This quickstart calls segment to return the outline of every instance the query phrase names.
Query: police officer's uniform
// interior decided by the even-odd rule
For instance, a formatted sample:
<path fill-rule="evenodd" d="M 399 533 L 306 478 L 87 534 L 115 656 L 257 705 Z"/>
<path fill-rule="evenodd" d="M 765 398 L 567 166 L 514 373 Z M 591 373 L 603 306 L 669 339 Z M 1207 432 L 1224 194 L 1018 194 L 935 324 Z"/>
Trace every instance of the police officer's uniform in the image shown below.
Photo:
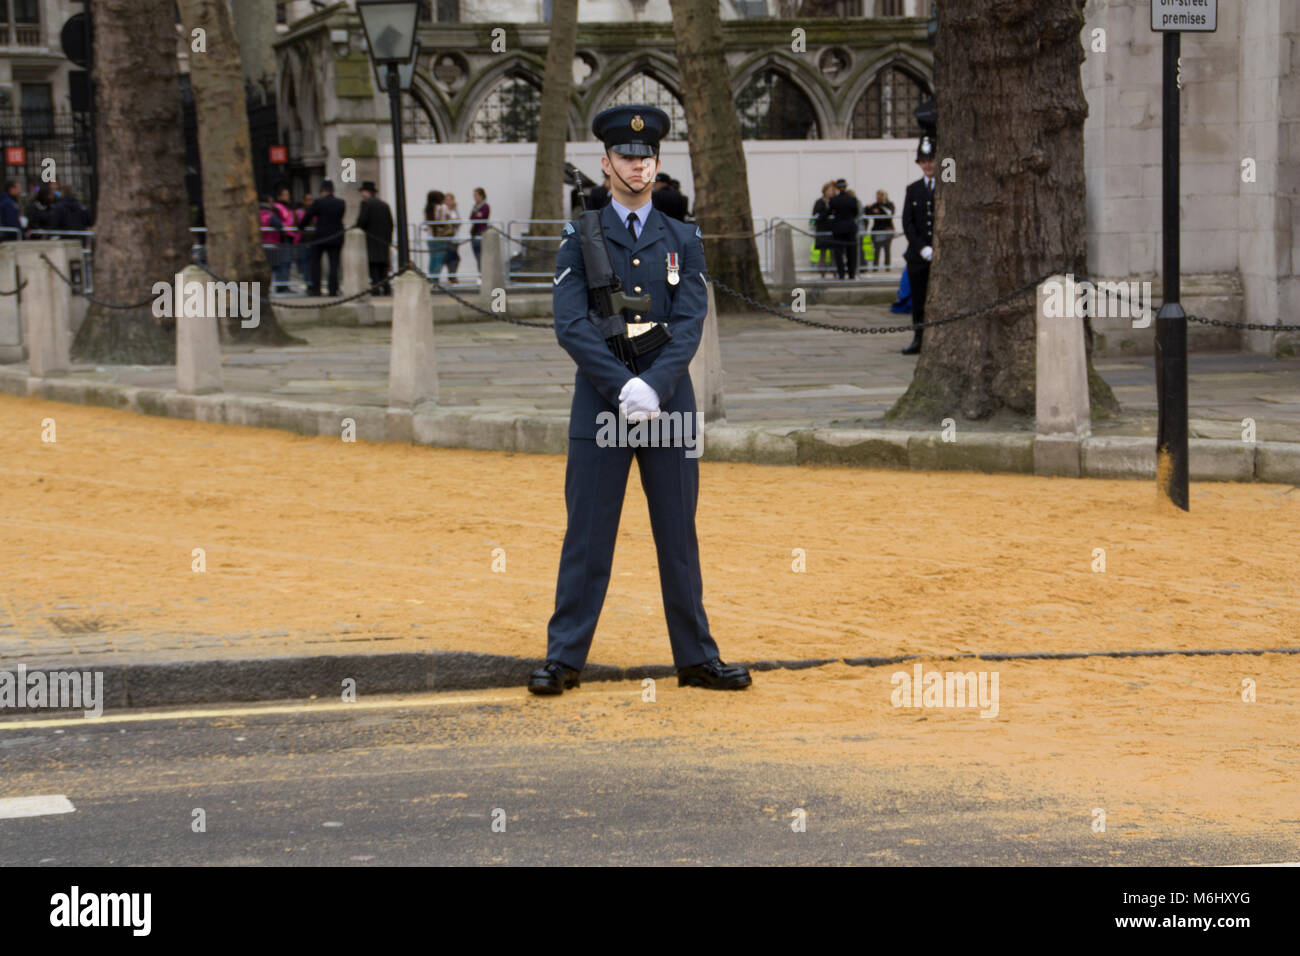
<path fill-rule="evenodd" d="M 902 216 L 902 227 L 908 242 L 905 258 L 912 305 L 913 342 L 903 350 L 904 354 L 914 354 L 920 351 L 923 334 L 922 324 L 925 319 L 925 302 L 931 262 L 922 256 L 922 249 L 933 246 L 934 199 L 934 180 L 923 177 L 907 185 Z M 934 142 L 927 136 L 920 141 L 916 156 L 917 162 L 935 157 Z"/>
<path fill-rule="evenodd" d="M 577 363 L 571 412 L 565 487 L 568 521 L 558 575 L 555 610 L 548 624 L 547 663 L 529 679 L 533 693 L 556 693 L 578 684 L 578 674 L 585 664 L 609 582 L 618 527 L 632 458 L 636 457 L 650 513 L 671 648 L 680 683 L 724 689 L 744 687 L 751 681 L 745 668 L 721 663 L 702 603 L 702 583 L 694 518 L 698 495 L 698 458 L 686 456 L 687 448 L 597 444 L 602 422 L 618 421 L 621 390 L 637 376 L 658 395 L 660 414 L 678 412 L 684 430 L 698 449 L 695 421 L 696 403 L 688 367 L 700 340 L 708 303 L 701 231 L 653 209 L 649 183 L 637 197 L 647 203 L 636 211 L 640 230 L 636 238 L 610 202 L 599 211 L 612 267 L 628 296 L 650 294 L 649 312 L 625 311 L 629 337 L 653 332 L 655 323 L 666 323 L 671 339 L 636 357 L 636 373 L 616 357 L 588 313 L 588 285 L 576 223 L 567 224 L 557 256 L 553 298 L 556 338 Z M 657 155 L 660 138 L 668 132 L 669 116 L 651 106 L 622 106 L 601 112 L 593 123 L 593 132 L 610 148 L 631 155 Z"/>

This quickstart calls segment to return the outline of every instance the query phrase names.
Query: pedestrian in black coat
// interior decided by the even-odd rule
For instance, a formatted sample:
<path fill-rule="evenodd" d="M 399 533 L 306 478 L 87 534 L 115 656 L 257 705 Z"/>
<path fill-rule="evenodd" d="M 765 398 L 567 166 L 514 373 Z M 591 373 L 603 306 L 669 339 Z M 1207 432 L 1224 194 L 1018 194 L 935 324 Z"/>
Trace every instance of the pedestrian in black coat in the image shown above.
<path fill-rule="evenodd" d="M 53 207 L 54 199 L 52 187 L 48 183 L 41 186 L 34 197 L 28 203 L 26 213 L 28 221 L 28 238 L 41 238 L 41 233 L 46 230 L 53 229 Z"/>
<path fill-rule="evenodd" d="M 304 217 L 301 226 L 304 230 L 311 226 L 315 226 L 311 258 L 311 275 L 309 279 L 309 295 L 320 296 L 321 272 L 321 256 L 327 254 L 329 262 L 329 273 L 328 288 L 330 296 L 337 296 L 339 291 L 341 250 L 345 231 L 344 220 L 346 204 L 335 196 L 332 180 L 324 179 L 321 184 L 319 198 L 313 202 Z"/>
<path fill-rule="evenodd" d="M 653 207 L 671 218 L 684 222 L 686 215 L 686 202 L 684 196 L 673 186 L 674 181 L 666 173 L 659 173 L 652 188 L 651 198 Z"/>
<path fill-rule="evenodd" d="M 827 267 L 831 264 L 832 246 L 832 237 L 830 233 L 830 223 L 831 217 L 830 200 L 836 194 L 837 188 L 834 181 L 827 181 L 822 188 L 822 194 L 815 202 L 812 209 L 812 223 L 815 234 L 813 247 L 816 252 L 816 260 L 821 278 L 825 278 Z"/>
<path fill-rule="evenodd" d="M 829 201 L 829 225 L 832 236 L 832 249 L 838 278 L 855 279 L 859 253 L 857 249 L 858 220 L 861 210 L 860 202 L 848 189 L 846 180 L 841 179 L 835 182 L 837 192 Z"/>
<path fill-rule="evenodd" d="M 50 227 L 55 230 L 64 231 L 87 231 L 93 223 L 93 217 L 85 206 L 76 197 L 70 189 L 63 191 L 62 195 L 54 204 L 51 210 L 51 220 Z"/>
<path fill-rule="evenodd" d="M 392 295 L 391 284 L 386 281 L 389 270 L 391 243 L 393 232 L 393 217 L 390 207 L 376 195 L 377 191 L 373 182 L 367 181 L 361 185 L 362 205 L 355 225 L 366 234 L 370 281 L 372 286 L 380 286 L 380 294 Z"/>

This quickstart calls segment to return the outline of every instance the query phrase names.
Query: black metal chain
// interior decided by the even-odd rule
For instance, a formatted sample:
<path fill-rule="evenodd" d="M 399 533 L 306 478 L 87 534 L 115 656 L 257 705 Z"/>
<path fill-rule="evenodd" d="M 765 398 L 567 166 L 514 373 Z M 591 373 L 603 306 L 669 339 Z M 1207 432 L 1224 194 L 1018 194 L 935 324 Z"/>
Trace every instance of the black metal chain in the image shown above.
<path fill-rule="evenodd" d="M 6 291 L 0 291 L 0 296 L 9 296 L 18 294 L 27 284 L 27 280 L 21 280 L 15 289 Z"/>
<path fill-rule="evenodd" d="M 126 304 L 110 303 L 96 298 L 88 293 L 82 292 L 83 297 L 88 301 L 105 308 L 117 310 L 127 310 L 140 308 L 153 303 L 157 297 L 152 295 L 140 302 Z M 45 254 L 41 252 L 40 257 L 55 274 L 71 288 L 75 289 L 75 283 L 68 277 L 63 274 Z"/>
<path fill-rule="evenodd" d="M 552 329 L 554 326 L 553 322 L 535 321 L 516 318 L 505 313 L 494 312 L 466 299 L 451 290 L 436 280 L 431 280 L 435 290 L 448 296 L 475 311 L 491 318 L 496 319 L 512 324 L 541 329 Z"/>
<path fill-rule="evenodd" d="M 1300 332 L 1300 325 L 1267 324 L 1235 322 L 1228 320 L 1222 320 L 1192 315 L 1186 315 L 1187 321 L 1214 326 L 1242 329 L 1256 331 L 1279 332 Z"/>
<path fill-rule="evenodd" d="M 927 328 L 967 319 L 991 310 L 1026 292 L 1036 289 L 1040 283 L 1058 272 L 1049 272 L 981 307 L 938 319 L 925 321 L 919 325 L 873 326 L 850 326 L 819 322 L 801 317 L 761 302 L 714 278 L 708 279 L 712 284 L 733 297 L 745 302 L 755 309 L 792 321 L 812 327 L 857 334 L 876 334 L 896 332 L 911 332 L 918 328 Z"/>
<path fill-rule="evenodd" d="M 274 308 L 305 310 L 323 308 L 345 303 L 370 295 L 390 282 L 394 278 L 407 270 L 399 269 L 378 282 L 373 283 L 360 292 L 349 296 L 329 301 L 303 304 L 293 304 L 280 301 L 273 302 Z M 228 283 L 232 281 L 220 276 L 205 265 L 196 263 L 197 267 L 218 281 L 224 283 Z"/>

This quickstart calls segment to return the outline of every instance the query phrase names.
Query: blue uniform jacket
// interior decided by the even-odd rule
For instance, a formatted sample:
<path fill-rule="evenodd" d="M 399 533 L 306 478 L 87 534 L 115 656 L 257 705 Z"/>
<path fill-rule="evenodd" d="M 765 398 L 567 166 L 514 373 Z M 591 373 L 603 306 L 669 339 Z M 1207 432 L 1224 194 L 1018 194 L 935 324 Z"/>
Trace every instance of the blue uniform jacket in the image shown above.
<path fill-rule="evenodd" d="M 628 321 L 666 321 L 672 336 L 667 344 L 638 358 L 639 377 L 658 393 L 661 412 L 681 412 L 689 434 L 693 435 L 696 401 L 687 368 L 699 345 L 707 306 L 707 281 L 702 239 L 696 226 L 671 219 L 655 208 L 648 213 L 639 238 L 635 241 L 610 204 L 600 214 L 614 271 L 621 277 L 627 295 L 650 293 L 652 304 L 649 314 L 627 315 Z M 566 226 L 557 257 L 553 294 L 555 329 L 559 343 L 578 364 L 568 437 L 595 439 L 600 425 L 596 417 L 603 410 L 618 415 L 618 395 L 633 373 L 615 357 L 588 315 L 588 291 L 576 222 Z M 668 284 L 667 254 L 678 253 L 679 283 Z"/>

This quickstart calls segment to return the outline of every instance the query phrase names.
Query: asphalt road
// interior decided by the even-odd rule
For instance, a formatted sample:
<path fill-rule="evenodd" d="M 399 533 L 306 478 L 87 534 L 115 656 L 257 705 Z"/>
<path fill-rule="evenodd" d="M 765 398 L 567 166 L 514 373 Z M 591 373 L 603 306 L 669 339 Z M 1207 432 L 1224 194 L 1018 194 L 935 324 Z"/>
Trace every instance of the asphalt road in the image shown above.
<path fill-rule="evenodd" d="M 976 779 L 890 763 L 873 754 L 873 734 L 836 734 L 834 740 L 808 738 L 810 757 L 768 746 L 770 730 L 744 734 L 677 733 L 622 739 L 592 732 L 591 717 L 641 705 L 637 684 L 586 685 L 560 705 L 511 690 L 371 700 L 355 705 L 309 703 L 128 713 L 95 721 L 0 721 L 0 798 L 63 793 L 75 812 L 0 820 L 0 865 L 343 865 L 655 863 L 860 864 L 1229 864 L 1298 859 L 1295 838 L 1205 836 L 1195 831 L 1099 841 L 1081 822 L 1079 801 L 1045 789 L 994 802 L 982 795 L 1008 783 L 993 772 Z M 805 831 L 791 829 L 797 807 L 807 812 Z M 196 808 L 205 815 L 206 832 L 193 832 Z"/>

